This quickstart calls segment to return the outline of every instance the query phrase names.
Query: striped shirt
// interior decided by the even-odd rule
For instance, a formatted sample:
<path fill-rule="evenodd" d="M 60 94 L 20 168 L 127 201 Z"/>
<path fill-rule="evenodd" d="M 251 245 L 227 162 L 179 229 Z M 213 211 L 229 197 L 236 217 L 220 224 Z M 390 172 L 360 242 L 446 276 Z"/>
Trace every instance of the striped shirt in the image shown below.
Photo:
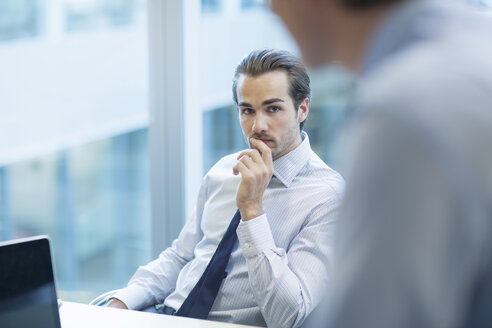
<path fill-rule="evenodd" d="M 241 221 L 237 229 L 238 241 L 232 252 L 226 271 L 227 275 L 222 284 L 208 318 L 213 320 L 272 327 L 298 327 L 321 300 L 327 283 L 331 263 L 336 215 L 343 194 L 344 182 L 341 176 L 329 167 L 311 150 L 308 136 L 303 132 L 303 141 L 297 148 L 273 162 L 274 174 L 263 196 L 263 206 L 265 214 L 248 221 Z M 237 153 L 221 158 L 205 176 L 199 194 L 196 208 L 172 246 L 161 253 L 159 258 L 138 269 L 126 288 L 114 295 L 132 309 L 141 309 L 153 304 L 162 303 L 175 309 L 179 308 L 203 273 L 237 209 L 235 195 L 242 177 L 234 175 L 232 169 L 237 162 Z"/>

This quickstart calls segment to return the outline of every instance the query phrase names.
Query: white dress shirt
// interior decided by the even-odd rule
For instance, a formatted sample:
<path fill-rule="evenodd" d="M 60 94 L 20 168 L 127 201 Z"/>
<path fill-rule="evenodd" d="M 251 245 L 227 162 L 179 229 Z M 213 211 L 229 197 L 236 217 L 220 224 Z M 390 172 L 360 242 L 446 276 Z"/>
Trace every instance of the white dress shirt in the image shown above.
<path fill-rule="evenodd" d="M 341 176 L 325 164 L 311 149 L 307 135 L 303 131 L 303 141 L 297 148 L 273 162 L 274 175 L 262 198 L 265 214 L 248 221 L 240 221 L 237 231 L 239 241 L 233 249 L 226 271 L 227 275 L 222 284 L 208 318 L 212 320 L 273 327 L 295 327 L 300 325 L 322 298 L 327 282 L 332 253 L 332 243 L 336 214 L 343 194 L 344 182 Z M 236 192 L 242 177 L 233 175 L 233 168 L 237 161 L 237 153 L 221 158 L 205 176 L 199 194 L 196 208 L 172 246 L 161 253 L 159 258 L 138 269 L 126 288 L 114 295 L 132 309 L 141 309 L 153 304 L 161 303 L 178 310 L 201 276 L 215 251 L 236 210 Z"/>

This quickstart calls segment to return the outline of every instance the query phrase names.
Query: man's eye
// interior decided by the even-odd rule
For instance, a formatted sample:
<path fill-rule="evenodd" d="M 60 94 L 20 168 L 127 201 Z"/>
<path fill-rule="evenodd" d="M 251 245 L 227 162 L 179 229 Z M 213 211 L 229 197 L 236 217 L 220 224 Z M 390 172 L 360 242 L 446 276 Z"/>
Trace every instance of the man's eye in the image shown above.
<path fill-rule="evenodd" d="M 241 111 L 242 114 L 244 115 L 248 115 L 252 113 L 253 112 L 252 109 L 248 108 L 243 108 Z"/>
<path fill-rule="evenodd" d="M 280 107 L 274 106 L 270 107 L 267 109 L 271 112 L 276 112 L 280 111 Z"/>

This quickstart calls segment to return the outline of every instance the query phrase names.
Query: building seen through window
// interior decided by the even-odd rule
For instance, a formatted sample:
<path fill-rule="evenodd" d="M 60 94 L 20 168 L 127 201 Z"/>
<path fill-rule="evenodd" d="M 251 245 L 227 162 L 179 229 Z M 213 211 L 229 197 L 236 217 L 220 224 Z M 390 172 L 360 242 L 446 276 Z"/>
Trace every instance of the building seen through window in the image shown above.
<path fill-rule="evenodd" d="M 142 0 L 63 0 L 63 8 L 66 24 L 66 30 L 71 31 L 99 28 L 107 26 L 114 27 L 129 25 L 136 20 L 141 18 L 140 16 L 144 15 L 146 7 L 146 1 Z"/>
<path fill-rule="evenodd" d="M 1 42 L 23 38 L 36 37 L 42 33 L 44 5 L 43 5 L 44 1 L 38 0 L 26 0 L 6 1 L 0 1 L 0 42 Z"/>
<path fill-rule="evenodd" d="M 217 12 L 221 10 L 223 3 L 223 1 L 221 0 L 201 0 L 201 7 L 203 12 Z"/>
<path fill-rule="evenodd" d="M 105 291 L 123 286 L 138 266 L 151 258 L 150 223 L 150 190 L 148 136 L 148 68 L 146 0 L 61 0 L 53 1 L 31 0 L 0 0 L 0 71 L 0 239 L 5 240 L 47 233 L 52 240 L 55 271 L 59 296 L 66 300 L 85 302 Z"/>

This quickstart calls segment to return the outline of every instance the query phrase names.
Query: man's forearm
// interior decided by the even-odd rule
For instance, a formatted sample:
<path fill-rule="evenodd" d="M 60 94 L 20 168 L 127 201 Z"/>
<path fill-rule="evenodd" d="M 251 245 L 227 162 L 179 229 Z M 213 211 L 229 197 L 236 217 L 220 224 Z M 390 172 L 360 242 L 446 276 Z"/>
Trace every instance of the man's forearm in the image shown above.
<path fill-rule="evenodd" d="M 269 327 L 298 327 L 321 299 L 320 289 L 325 286 L 327 277 L 324 257 L 318 254 L 325 253 L 325 249 L 308 254 L 303 251 L 304 240 L 311 237 L 312 244 L 321 245 L 321 240 L 325 239 L 326 235 L 318 232 L 311 233 L 306 230 L 299 236 L 300 240 L 292 242 L 293 253 L 288 255 L 285 249 L 276 246 L 265 214 L 253 220 L 241 223 L 237 231 L 241 247 L 248 263 L 248 273 L 254 296 L 266 322 Z"/>

